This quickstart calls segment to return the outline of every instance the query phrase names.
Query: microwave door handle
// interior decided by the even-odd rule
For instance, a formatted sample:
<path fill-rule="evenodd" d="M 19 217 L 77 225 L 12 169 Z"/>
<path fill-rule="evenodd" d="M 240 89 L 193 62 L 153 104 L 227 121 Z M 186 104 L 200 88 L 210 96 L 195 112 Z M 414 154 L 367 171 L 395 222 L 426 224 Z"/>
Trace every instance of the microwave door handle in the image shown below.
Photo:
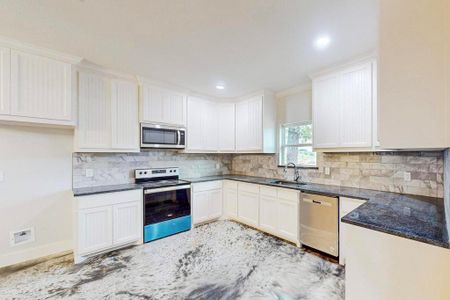
<path fill-rule="evenodd" d="M 181 145 L 181 135 L 180 130 L 177 130 L 177 145 Z"/>

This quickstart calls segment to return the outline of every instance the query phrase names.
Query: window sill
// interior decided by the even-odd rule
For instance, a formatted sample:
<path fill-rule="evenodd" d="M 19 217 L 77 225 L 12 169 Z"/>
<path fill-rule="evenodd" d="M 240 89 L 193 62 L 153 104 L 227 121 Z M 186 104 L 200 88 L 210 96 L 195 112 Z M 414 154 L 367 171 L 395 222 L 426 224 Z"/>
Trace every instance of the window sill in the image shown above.
<path fill-rule="evenodd" d="M 312 169 L 317 170 L 320 168 L 316 166 L 300 166 L 302 165 L 296 167 L 299 169 Z M 287 167 L 284 165 L 278 165 L 278 168 L 285 168 Z M 288 166 L 287 168 L 295 168 L 292 166 Z"/>

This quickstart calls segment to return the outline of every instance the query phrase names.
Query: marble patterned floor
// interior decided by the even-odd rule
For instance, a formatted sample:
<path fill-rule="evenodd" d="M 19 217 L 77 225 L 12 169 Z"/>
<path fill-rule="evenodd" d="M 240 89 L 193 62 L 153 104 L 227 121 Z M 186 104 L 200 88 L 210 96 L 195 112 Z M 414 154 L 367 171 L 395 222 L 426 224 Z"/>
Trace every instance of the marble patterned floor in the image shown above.
<path fill-rule="evenodd" d="M 190 231 L 146 244 L 114 252 L 93 259 L 81 265 L 73 265 L 70 256 L 52 260 L 9 274 L 0 275 L 0 299 L 242 299 L 344 299 L 344 269 L 340 266 L 278 239 L 252 229 L 230 221 L 219 221 L 198 227 Z"/>

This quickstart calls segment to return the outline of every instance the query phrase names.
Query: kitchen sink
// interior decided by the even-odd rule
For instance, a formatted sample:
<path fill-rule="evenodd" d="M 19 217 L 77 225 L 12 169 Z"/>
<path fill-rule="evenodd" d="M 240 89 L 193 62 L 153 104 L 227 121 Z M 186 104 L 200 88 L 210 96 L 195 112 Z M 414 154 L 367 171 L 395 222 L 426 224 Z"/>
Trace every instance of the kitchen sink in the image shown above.
<path fill-rule="evenodd" d="M 306 183 L 302 182 L 291 181 L 279 180 L 274 180 L 270 181 L 271 184 L 284 185 L 306 185 Z"/>

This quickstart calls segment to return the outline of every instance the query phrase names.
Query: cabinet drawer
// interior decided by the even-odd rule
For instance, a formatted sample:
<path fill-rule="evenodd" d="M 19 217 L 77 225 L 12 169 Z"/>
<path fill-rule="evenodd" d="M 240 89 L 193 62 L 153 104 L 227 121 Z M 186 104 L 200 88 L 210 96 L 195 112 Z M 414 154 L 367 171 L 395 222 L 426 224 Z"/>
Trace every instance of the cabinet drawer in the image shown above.
<path fill-rule="evenodd" d="M 241 191 L 250 193 L 259 194 L 260 189 L 259 185 L 256 184 L 244 183 L 239 182 L 238 185 L 238 190 Z"/>
<path fill-rule="evenodd" d="M 340 217 L 342 217 L 349 213 L 361 205 L 363 204 L 368 200 L 356 199 L 352 198 L 340 197 Z"/>
<path fill-rule="evenodd" d="M 115 192 L 99 194 L 92 195 L 80 196 L 75 197 L 75 206 L 77 209 L 81 209 L 97 207 L 117 204 L 134 201 L 142 201 L 142 189 L 137 189 L 135 190 L 123 191 L 119 192 Z"/>
<path fill-rule="evenodd" d="M 193 191 L 196 192 L 208 191 L 210 190 L 221 189 L 222 187 L 222 181 L 211 181 L 207 182 L 193 183 Z"/>
<path fill-rule="evenodd" d="M 295 202 L 298 202 L 299 200 L 299 192 L 294 190 L 278 188 L 278 198 L 280 199 L 287 200 Z"/>
<path fill-rule="evenodd" d="M 262 196 L 273 197 L 277 197 L 277 188 L 275 188 L 264 186 L 260 186 L 260 195 Z"/>
<path fill-rule="evenodd" d="M 226 180 L 223 183 L 223 187 L 227 189 L 230 189 L 237 190 L 238 186 L 238 183 L 236 181 Z"/>

